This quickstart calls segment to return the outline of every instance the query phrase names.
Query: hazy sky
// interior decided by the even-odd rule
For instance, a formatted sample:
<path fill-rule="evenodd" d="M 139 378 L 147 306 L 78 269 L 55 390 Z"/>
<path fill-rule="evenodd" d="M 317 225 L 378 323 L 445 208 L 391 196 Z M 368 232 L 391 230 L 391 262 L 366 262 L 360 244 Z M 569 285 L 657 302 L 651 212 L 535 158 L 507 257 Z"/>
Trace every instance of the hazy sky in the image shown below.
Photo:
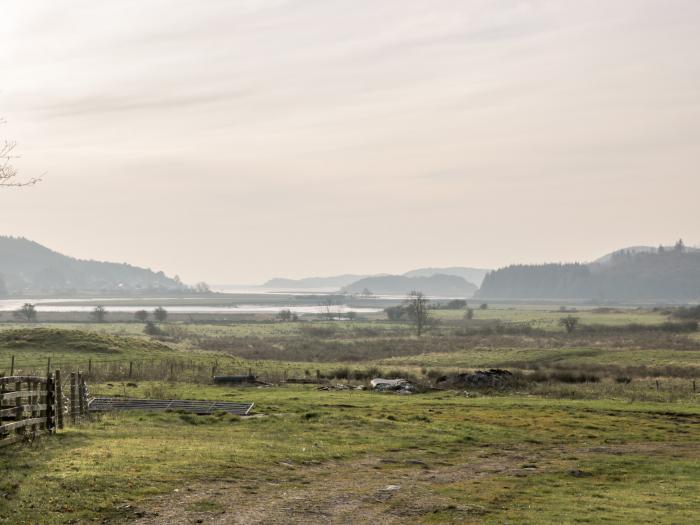
<path fill-rule="evenodd" d="M 0 8 L 0 113 L 7 121 L 0 134 L 18 141 L 23 157 L 17 165 L 27 177 L 46 173 L 43 184 L 29 189 L 0 190 L 0 233 L 25 236 L 73 256 L 128 262 L 180 274 L 184 281 L 252 283 L 274 276 L 299 276 L 353 272 L 398 272 L 425 265 L 501 266 L 509 263 L 591 259 L 624 245 L 700 240 L 700 2 L 694 0 L 124 0 L 2 0 Z"/>

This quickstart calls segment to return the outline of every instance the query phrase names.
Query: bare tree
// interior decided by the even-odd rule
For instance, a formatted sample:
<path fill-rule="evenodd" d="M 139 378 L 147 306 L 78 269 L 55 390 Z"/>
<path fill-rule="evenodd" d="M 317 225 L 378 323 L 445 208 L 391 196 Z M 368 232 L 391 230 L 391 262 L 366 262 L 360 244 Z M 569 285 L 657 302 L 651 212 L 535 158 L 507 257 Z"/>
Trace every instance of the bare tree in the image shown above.
<path fill-rule="evenodd" d="M 92 320 L 98 323 L 103 323 L 105 320 L 108 313 L 105 307 L 101 305 L 97 305 L 91 313 Z"/>
<path fill-rule="evenodd" d="M 37 178 L 29 179 L 22 181 L 17 178 L 18 173 L 13 163 L 19 157 L 15 152 L 17 144 L 14 141 L 0 140 L 0 187 L 11 187 L 26 186 L 35 184 L 41 180 Z M 0 119 L 0 125 L 5 123 L 4 119 Z"/>
<path fill-rule="evenodd" d="M 321 315 L 329 320 L 333 320 L 337 315 L 337 308 L 335 305 L 335 299 L 333 295 L 328 295 L 322 299 L 320 304 L 321 310 Z"/>
<path fill-rule="evenodd" d="M 145 322 L 147 321 L 149 316 L 149 312 L 145 310 L 139 310 L 134 313 L 134 316 L 136 320 L 141 322 Z"/>
<path fill-rule="evenodd" d="M 32 322 L 36 320 L 37 316 L 37 312 L 34 305 L 29 303 L 25 303 L 20 309 L 14 311 L 13 314 L 16 319 L 26 320 L 28 322 Z"/>
<path fill-rule="evenodd" d="M 428 309 L 428 300 L 422 292 L 412 291 L 408 296 L 405 302 L 405 308 L 409 318 L 416 330 L 416 334 L 420 337 L 430 322 L 430 315 Z"/>

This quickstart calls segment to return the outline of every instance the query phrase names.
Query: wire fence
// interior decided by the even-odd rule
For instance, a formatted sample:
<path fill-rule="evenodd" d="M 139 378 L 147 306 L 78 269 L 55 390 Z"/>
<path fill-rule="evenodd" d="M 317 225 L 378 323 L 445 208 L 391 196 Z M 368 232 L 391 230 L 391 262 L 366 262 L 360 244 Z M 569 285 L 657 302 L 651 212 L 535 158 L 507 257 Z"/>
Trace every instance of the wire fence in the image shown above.
<path fill-rule="evenodd" d="M 235 358 L 225 359 L 170 357 L 165 357 L 134 359 L 55 359 L 51 357 L 44 359 L 31 358 L 25 360 L 17 355 L 0 361 L 0 376 L 20 375 L 30 375 L 45 376 L 50 370 L 59 369 L 65 374 L 80 372 L 90 382 L 155 380 L 200 383 L 211 383 L 215 376 L 253 376 L 259 381 L 271 383 L 294 382 L 312 382 L 321 380 L 324 375 L 321 370 L 298 364 L 260 361 L 244 361 Z"/>

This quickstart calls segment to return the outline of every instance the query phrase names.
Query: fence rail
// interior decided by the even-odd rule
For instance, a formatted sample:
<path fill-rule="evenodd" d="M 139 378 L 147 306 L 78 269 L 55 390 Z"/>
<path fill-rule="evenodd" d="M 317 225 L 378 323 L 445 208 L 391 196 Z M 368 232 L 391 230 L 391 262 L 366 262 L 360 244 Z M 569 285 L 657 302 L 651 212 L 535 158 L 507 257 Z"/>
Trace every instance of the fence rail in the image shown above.
<path fill-rule="evenodd" d="M 52 434 L 64 427 L 64 411 L 68 411 L 71 422 L 75 424 L 83 420 L 88 414 L 87 387 L 81 373 L 70 373 L 70 387 L 68 402 L 64 398 L 60 370 L 56 370 L 53 374 L 49 373 L 46 377 L 24 375 L 0 377 L 0 447 L 21 441 L 32 439 L 41 434 Z"/>
<path fill-rule="evenodd" d="M 45 378 L 29 376 L 13 376 L 0 378 L 0 446 L 35 437 L 40 433 L 55 433 L 56 395 L 56 384 L 52 374 Z"/>

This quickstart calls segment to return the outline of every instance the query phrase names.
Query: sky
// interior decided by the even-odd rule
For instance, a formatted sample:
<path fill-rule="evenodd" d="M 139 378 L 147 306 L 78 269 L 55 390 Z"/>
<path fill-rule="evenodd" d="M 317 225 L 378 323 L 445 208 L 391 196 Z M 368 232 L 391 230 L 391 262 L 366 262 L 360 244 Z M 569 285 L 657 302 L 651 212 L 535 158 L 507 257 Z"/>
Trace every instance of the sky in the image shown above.
<path fill-rule="evenodd" d="M 4 0 L 0 6 L 0 72 L 0 139 L 16 140 L 22 157 L 15 163 L 24 177 L 44 176 L 40 185 L 17 189 L 0 188 L 0 234 L 24 236 L 71 256 L 130 263 L 180 275 L 185 282 L 256 283 L 277 276 L 296 277 L 350 273 L 397 273 L 424 266 L 500 267 L 513 263 L 590 260 L 625 245 L 672 243 L 681 236 L 689 244 L 700 244 L 700 3 L 696 0 L 320 0 L 63 0 Z"/>

